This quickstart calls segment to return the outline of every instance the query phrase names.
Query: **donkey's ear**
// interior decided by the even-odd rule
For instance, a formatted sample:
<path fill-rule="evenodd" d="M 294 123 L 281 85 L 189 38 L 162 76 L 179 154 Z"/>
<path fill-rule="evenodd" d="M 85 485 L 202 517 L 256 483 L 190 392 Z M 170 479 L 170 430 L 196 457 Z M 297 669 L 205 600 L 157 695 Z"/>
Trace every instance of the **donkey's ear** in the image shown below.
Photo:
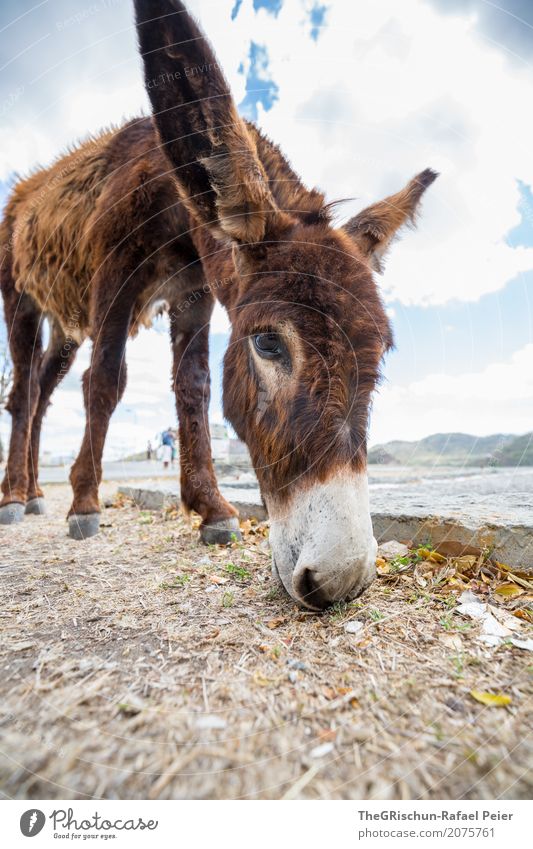
<path fill-rule="evenodd" d="M 207 227 L 216 238 L 228 238 L 238 243 L 262 240 L 271 219 L 279 215 L 253 140 L 237 110 L 227 83 L 209 43 L 180 0 L 135 0 L 139 45 L 144 62 L 146 87 L 153 107 L 155 121 L 163 147 L 172 164 L 180 196 L 194 218 Z"/>
<path fill-rule="evenodd" d="M 374 268 L 378 271 L 382 270 L 381 261 L 390 244 L 400 228 L 407 223 L 414 223 L 421 198 L 426 189 L 433 183 L 438 174 L 430 169 L 426 169 L 411 180 L 404 189 L 369 207 L 361 212 L 344 225 L 344 229 L 358 245 L 362 251 L 369 259 Z"/>

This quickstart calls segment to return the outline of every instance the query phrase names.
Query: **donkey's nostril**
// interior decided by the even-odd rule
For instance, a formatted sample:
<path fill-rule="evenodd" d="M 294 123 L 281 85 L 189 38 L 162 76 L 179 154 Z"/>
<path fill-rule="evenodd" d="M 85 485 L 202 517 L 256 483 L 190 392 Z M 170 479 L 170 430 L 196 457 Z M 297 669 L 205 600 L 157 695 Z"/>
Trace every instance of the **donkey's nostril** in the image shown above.
<path fill-rule="evenodd" d="M 301 603 L 310 608 L 321 610 L 325 608 L 331 601 L 331 600 L 317 581 L 316 575 L 311 569 L 305 568 L 300 570 L 293 578 L 293 588 L 296 596 Z"/>

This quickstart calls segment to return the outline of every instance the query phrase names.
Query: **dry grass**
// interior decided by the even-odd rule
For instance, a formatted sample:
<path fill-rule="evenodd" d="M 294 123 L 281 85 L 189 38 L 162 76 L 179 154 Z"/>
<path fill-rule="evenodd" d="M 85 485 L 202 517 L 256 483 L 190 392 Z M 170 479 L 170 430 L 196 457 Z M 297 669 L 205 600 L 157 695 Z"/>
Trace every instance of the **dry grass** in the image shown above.
<path fill-rule="evenodd" d="M 67 540 L 64 519 L 69 497 L 67 487 L 49 487 L 50 518 L 29 517 L 21 526 L 0 529 L 1 620 L 0 786 L 5 797 L 30 798 L 521 798 L 531 795 L 526 770 L 531 764 L 531 654 L 507 644 L 491 650 L 477 640 L 478 626 L 452 612 L 459 589 L 412 568 L 380 577 L 362 599 L 318 615 L 303 613 L 272 584 L 268 551 L 260 533 L 247 535 L 244 546 L 205 549 L 181 517 L 142 513 L 129 503 L 105 511 L 102 535 L 82 544 Z M 470 696 L 471 689 L 506 693 L 513 698 L 508 708 L 485 707 Z M 359 633 L 347 633 L 346 624 L 353 619 L 365 624 Z"/>

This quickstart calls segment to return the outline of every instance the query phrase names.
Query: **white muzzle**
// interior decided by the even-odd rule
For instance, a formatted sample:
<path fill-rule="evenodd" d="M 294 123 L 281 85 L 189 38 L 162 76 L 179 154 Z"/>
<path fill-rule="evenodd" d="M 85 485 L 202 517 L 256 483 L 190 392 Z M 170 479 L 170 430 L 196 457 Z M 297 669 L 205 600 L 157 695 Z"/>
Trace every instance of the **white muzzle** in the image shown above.
<path fill-rule="evenodd" d="M 271 522 L 270 538 L 273 560 L 273 568 L 287 591 L 299 604 L 312 609 L 322 609 L 332 602 L 358 596 L 374 579 L 377 544 L 373 534 L 369 506 L 367 475 L 363 473 L 357 475 L 349 469 L 337 473 L 324 483 L 304 485 L 293 493 L 290 500 L 281 504 L 275 498 L 264 495 Z"/>

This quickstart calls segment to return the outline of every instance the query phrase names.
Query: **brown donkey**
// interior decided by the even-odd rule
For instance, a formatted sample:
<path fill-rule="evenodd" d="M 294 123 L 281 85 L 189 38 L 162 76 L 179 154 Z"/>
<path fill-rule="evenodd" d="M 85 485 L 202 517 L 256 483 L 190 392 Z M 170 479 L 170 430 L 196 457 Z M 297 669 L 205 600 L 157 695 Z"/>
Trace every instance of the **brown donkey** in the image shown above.
<path fill-rule="evenodd" d="M 12 436 L 0 510 L 0 521 L 7 524 L 43 507 L 36 471 L 40 428 L 52 391 L 73 362 L 76 347 L 88 336 L 93 342 L 91 365 L 82 380 L 87 422 L 82 447 L 70 474 L 74 497 L 69 516 L 70 535 L 79 539 L 97 533 L 102 454 L 109 421 L 126 384 L 125 341 L 164 304 L 169 313 L 174 361 L 173 380 L 180 426 L 181 493 L 185 508 L 200 513 L 203 540 L 226 543 L 238 529 L 236 510 L 220 495 L 211 460 L 207 415 L 209 396 L 208 329 L 215 296 L 228 310 L 233 330 L 224 363 L 224 413 L 249 449 L 270 518 L 273 568 L 292 598 L 313 609 L 362 591 L 373 578 L 376 547 L 369 512 L 366 472 L 366 435 L 369 403 L 379 375 L 381 357 L 392 345 L 392 334 L 372 272 L 400 226 L 413 220 L 422 195 L 437 175 L 426 169 L 395 195 L 364 210 L 342 228 L 335 229 L 322 193 L 305 187 L 276 146 L 239 115 L 210 46 L 181 2 L 174 0 L 136 0 L 139 39 L 154 117 L 138 119 L 86 142 L 58 162 L 15 186 L 2 225 L 1 284 L 16 379 L 11 396 Z M 40 339 L 43 315 L 51 321 L 52 333 L 45 353 Z"/>

